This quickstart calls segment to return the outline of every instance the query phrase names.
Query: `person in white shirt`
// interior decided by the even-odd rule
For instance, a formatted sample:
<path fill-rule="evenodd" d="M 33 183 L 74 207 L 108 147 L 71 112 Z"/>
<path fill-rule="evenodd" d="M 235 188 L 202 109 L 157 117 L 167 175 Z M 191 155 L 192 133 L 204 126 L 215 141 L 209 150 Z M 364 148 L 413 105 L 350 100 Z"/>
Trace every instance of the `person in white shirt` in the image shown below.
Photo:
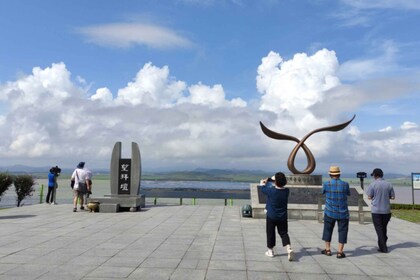
<path fill-rule="evenodd" d="M 83 169 L 85 164 L 85 162 L 80 162 L 77 166 L 77 167 L 74 171 L 71 177 L 71 180 L 74 181 L 73 194 L 73 212 L 77 212 L 77 205 L 78 199 L 80 202 L 80 210 L 84 210 L 84 205 L 83 207 L 84 200 L 84 196 L 87 192 L 88 181 L 87 180 L 87 174 L 86 170 Z"/>

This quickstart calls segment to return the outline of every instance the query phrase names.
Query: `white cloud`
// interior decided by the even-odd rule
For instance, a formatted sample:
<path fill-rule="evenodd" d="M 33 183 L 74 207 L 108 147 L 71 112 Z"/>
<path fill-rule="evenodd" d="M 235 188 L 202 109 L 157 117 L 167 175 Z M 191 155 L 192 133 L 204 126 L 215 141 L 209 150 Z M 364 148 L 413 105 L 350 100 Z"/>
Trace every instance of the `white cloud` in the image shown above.
<path fill-rule="evenodd" d="M 299 121 L 305 120 L 310 112 L 309 108 L 324 98 L 325 92 L 332 88 L 337 86 L 340 82 L 336 75 L 338 66 L 338 62 L 334 52 L 324 49 L 310 56 L 304 53 L 296 54 L 290 61 L 285 61 L 276 53 L 270 52 L 267 57 L 262 59 L 262 64 L 258 67 L 257 86 L 258 91 L 262 94 L 261 110 L 267 110 L 276 113 L 284 111 L 295 118 Z"/>
<path fill-rule="evenodd" d="M 122 141 L 126 150 L 132 140 L 140 145 L 144 170 L 172 168 L 181 169 L 198 167 L 221 168 L 244 168 L 286 171 L 287 158 L 296 143 L 271 139 L 262 134 L 258 122 L 262 122 L 275 131 L 301 138 L 312 130 L 346 121 L 362 106 L 371 103 L 379 107 L 378 100 L 397 98 L 406 92 L 412 92 L 406 81 L 389 78 L 344 84 L 340 80 L 338 74 L 340 67 L 335 52 L 324 49 L 312 55 L 300 53 L 285 61 L 278 53 L 271 52 L 263 59 L 258 69 L 257 88 L 261 95 L 260 107 L 251 106 L 239 97 L 227 100 L 222 84 L 208 85 L 200 83 L 188 85 L 172 76 L 168 66 L 159 67 L 147 62 L 126 86 L 118 90 L 115 97 L 108 88 L 100 87 L 92 94 L 78 86 L 83 79 L 77 75 L 74 82 L 64 63 L 58 63 L 44 69 L 35 67 L 30 75 L 0 85 L 0 99 L 7 109 L 0 117 L 0 129 L 5 132 L 0 139 L 0 156 L 4 165 L 13 163 L 40 165 L 56 164 L 70 168 L 83 159 L 91 169 L 108 167 L 112 148 L 115 142 Z M 407 170 L 420 158 L 420 131 L 416 123 L 407 121 L 400 128 L 371 132 L 359 130 L 357 115 L 355 121 L 342 132 L 324 132 L 313 135 L 305 142 L 317 160 L 316 174 L 325 172 L 333 161 L 347 170 L 380 165 L 398 166 L 399 170 Z M 305 158 L 300 152 L 295 164 L 298 169 L 305 165 Z"/>
<path fill-rule="evenodd" d="M 0 130 L 10 132 L 0 139 L 0 156 L 10 164 L 11 160 L 26 164 L 49 165 L 53 162 L 65 166 L 73 166 L 76 161 L 85 160 L 93 169 L 95 165 L 108 168 L 111 149 L 116 141 L 139 142 L 146 167 L 166 166 L 178 163 L 180 167 L 193 164 L 200 166 L 211 164 L 216 168 L 218 157 L 224 155 L 226 164 L 235 167 L 234 155 L 240 154 L 243 149 L 249 151 L 251 159 L 258 149 L 258 142 L 242 143 L 242 136 L 249 139 L 258 137 L 257 131 L 253 129 L 258 123 L 254 115 L 246 110 L 246 103 L 239 98 L 227 100 L 221 85 L 207 86 L 201 83 L 187 87 L 185 83 L 170 76 L 168 66 L 160 68 L 147 63 L 127 86 L 119 90 L 115 99 L 107 88 L 100 88 L 91 96 L 73 84 L 70 73 L 62 62 L 43 69 L 35 68 L 32 74 L 15 81 L 0 85 L 0 95 L 9 107 L 8 113 L 0 117 Z M 81 79 L 76 77 L 77 82 Z"/>
<path fill-rule="evenodd" d="M 412 9 L 419 10 L 420 8 L 420 2 L 416 0 L 371 0 L 367 1 L 361 0 L 340 0 L 344 3 L 354 8 L 361 9 L 406 9 L 410 10 Z"/>
<path fill-rule="evenodd" d="M 113 96 L 111 92 L 108 88 L 100 88 L 98 89 L 97 89 L 95 94 L 91 96 L 91 100 L 97 100 L 101 101 L 105 103 L 109 103 L 113 100 Z"/>
<path fill-rule="evenodd" d="M 129 82 L 125 88 L 119 90 L 117 100 L 120 103 L 128 103 L 133 105 L 146 104 L 153 107 L 157 107 L 173 105 L 176 101 L 182 97 L 186 87 L 185 81 L 177 81 L 174 79 L 169 77 L 169 68 L 166 66 L 160 68 L 153 65 L 149 62 L 138 72 L 133 82 Z"/>
<path fill-rule="evenodd" d="M 388 126 L 384 128 L 379 130 L 379 132 L 388 132 L 392 131 L 392 127 L 390 126 Z"/>
<path fill-rule="evenodd" d="M 188 88 L 190 94 L 188 97 L 179 99 L 179 103 L 189 103 L 196 104 L 207 105 L 211 107 L 223 107 L 227 106 L 242 107 L 246 107 L 246 102 L 239 98 L 236 98 L 231 101 L 226 100 L 224 91 L 222 85 L 218 84 L 211 87 L 198 83 L 200 84 L 193 85 Z"/>
<path fill-rule="evenodd" d="M 395 62 L 396 54 L 400 51 L 396 45 L 393 41 L 388 40 L 388 41 L 381 42 L 379 46 L 374 47 L 376 51 L 375 54 L 378 54 L 374 57 L 370 57 L 363 59 L 361 58 L 347 61 L 340 65 L 339 71 L 339 75 L 340 79 L 348 81 L 358 81 L 371 79 L 385 74 L 393 73 L 399 70 Z"/>
<path fill-rule="evenodd" d="M 155 25 L 138 23 L 116 23 L 112 24 L 107 24 L 84 27 L 79 29 L 78 32 L 82 34 L 86 37 L 88 42 L 103 46 L 107 46 L 125 48 L 141 45 L 159 49 L 180 48 L 187 48 L 193 45 L 188 39 L 167 28 Z"/>
<path fill-rule="evenodd" d="M 407 130 L 411 129 L 418 128 L 418 125 L 416 123 L 408 121 L 407 121 L 403 123 L 400 128 L 403 130 Z"/>

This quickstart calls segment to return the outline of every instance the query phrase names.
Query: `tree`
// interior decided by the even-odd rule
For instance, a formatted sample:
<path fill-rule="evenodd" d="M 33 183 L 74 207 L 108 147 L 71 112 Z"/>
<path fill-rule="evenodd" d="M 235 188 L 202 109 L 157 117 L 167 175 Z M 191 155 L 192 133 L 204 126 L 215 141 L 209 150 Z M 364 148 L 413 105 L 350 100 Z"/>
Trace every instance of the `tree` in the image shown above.
<path fill-rule="evenodd" d="M 17 206 L 18 208 L 21 204 L 22 200 L 29 196 L 32 196 L 33 192 L 35 191 L 33 187 L 35 184 L 35 182 L 32 176 L 28 175 L 18 175 L 16 176 L 15 176 L 13 181 L 15 188 L 15 189 L 17 196 Z"/>
<path fill-rule="evenodd" d="M 12 184 L 13 182 L 13 178 L 7 173 L 0 173 L 0 201 L 5 191 L 6 192 Z"/>

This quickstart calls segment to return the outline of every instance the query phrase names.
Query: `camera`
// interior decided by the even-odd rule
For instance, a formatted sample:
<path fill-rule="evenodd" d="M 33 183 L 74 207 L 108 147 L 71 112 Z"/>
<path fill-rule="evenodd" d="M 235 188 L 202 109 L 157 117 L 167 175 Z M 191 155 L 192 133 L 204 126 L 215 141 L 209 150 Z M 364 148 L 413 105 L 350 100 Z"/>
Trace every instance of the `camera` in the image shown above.
<path fill-rule="evenodd" d="M 56 177 L 60 175 L 61 171 L 61 169 L 57 166 L 53 167 L 50 169 L 50 171 L 52 174 L 53 172 Z"/>

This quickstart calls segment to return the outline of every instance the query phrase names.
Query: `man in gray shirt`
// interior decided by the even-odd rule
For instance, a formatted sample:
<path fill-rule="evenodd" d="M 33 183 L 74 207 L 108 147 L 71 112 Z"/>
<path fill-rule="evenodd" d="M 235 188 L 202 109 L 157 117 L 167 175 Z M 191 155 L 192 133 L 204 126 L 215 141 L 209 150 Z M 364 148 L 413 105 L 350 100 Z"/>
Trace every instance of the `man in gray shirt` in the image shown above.
<path fill-rule="evenodd" d="M 380 168 L 375 168 L 371 174 L 374 178 L 374 180 L 369 186 L 367 190 L 368 199 L 372 200 L 371 205 L 372 220 L 378 237 L 378 242 L 379 252 L 387 253 L 388 251 L 387 245 L 386 243 L 388 239 L 387 234 L 387 226 L 390 220 L 391 216 L 391 210 L 390 199 L 395 199 L 395 193 L 392 184 L 384 180 L 383 179 L 383 172 Z"/>

